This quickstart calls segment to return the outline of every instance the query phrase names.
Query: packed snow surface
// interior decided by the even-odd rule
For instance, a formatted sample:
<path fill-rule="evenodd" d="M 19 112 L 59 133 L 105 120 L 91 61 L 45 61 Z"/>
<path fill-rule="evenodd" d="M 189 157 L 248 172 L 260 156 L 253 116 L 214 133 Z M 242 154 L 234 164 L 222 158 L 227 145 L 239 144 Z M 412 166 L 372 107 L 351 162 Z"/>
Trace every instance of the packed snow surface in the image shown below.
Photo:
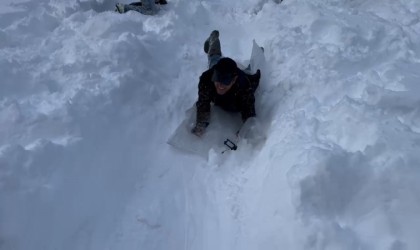
<path fill-rule="evenodd" d="M 114 11 L 115 0 L 1 0 L 0 8 L 0 250 L 132 250 L 136 249 L 153 250 L 182 249 L 189 250 L 277 250 L 281 249 L 348 250 L 420 250 L 420 13 L 420 0 L 296 0 L 232 0 L 169 0 L 154 17 L 134 12 L 119 14 Z M 250 58 L 253 38 L 265 49 L 266 64 L 256 98 L 257 119 L 266 124 L 261 132 L 268 137 L 263 145 L 255 147 L 246 140 L 240 141 L 238 151 L 222 154 L 210 150 L 208 160 L 170 148 L 166 142 L 197 98 L 197 80 L 207 66 L 207 58 L 203 51 L 203 43 L 213 29 L 219 30 L 223 54 L 243 63 Z"/>

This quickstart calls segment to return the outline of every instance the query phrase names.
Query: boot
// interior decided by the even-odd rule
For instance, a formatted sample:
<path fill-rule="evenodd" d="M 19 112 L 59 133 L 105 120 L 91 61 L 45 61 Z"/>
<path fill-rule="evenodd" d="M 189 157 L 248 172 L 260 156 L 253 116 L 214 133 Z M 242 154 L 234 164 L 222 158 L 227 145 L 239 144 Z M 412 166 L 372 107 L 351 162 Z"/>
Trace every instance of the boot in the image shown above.
<path fill-rule="evenodd" d="M 129 5 L 136 6 L 142 6 L 142 3 L 140 2 L 132 2 L 134 3 L 130 3 Z"/>
<path fill-rule="evenodd" d="M 216 55 L 220 55 L 221 57 L 221 48 L 219 38 L 219 31 L 217 30 L 213 30 L 210 35 L 208 39 L 205 41 L 204 46 L 204 50 L 208 55 L 209 56 Z"/>
<path fill-rule="evenodd" d="M 117 2 L 115 11 L 120 13 L 124 13 L 124 4 L 118 3 Z"/>
<path fill-rule="evenodd" d="M 167 4 L 167 1 L 165 0 L 155 0 L 155 4 L 158 4 L 163 5 Z M 130 3 L 129 5 L 138 6 L 142 6 L 142 2 L 132 2 L 134 3 Z"/>

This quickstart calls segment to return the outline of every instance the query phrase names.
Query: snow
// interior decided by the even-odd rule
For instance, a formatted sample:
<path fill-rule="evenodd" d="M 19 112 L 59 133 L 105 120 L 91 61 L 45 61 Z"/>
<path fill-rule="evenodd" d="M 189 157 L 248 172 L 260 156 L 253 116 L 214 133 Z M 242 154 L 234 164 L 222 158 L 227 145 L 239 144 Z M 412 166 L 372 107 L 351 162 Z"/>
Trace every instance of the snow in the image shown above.
<path fill-rule="evenodd" d="M 213 1 L 170 0 L 155 17 L 132 12 L 121 15 L 114 12 L 114 0 L 3 0 L 0 4 L 0 250 L 111 249 L 236 249 L 415 250 L 420 249 L 420 215 L 420 94 L 420 2 L 416 0 L 356 0 L 352 1 L 316 0 L 275 1 L 271 0 Z M 264 47 L 267 64 L 256 99 L 258 119 L 267 123 L 267 142 L 257 149 L 243 140 L 237 152 L 221 155 L 211 150 L 208 160 L 181 153 L 165 143 L 197 98 L 198 77 L 206 69 L 207 60 L 202 48 L 203 43 L 213 29 L 219 29 L 223 53 L 241 62 L 249 59 L 253 39 Z"/>

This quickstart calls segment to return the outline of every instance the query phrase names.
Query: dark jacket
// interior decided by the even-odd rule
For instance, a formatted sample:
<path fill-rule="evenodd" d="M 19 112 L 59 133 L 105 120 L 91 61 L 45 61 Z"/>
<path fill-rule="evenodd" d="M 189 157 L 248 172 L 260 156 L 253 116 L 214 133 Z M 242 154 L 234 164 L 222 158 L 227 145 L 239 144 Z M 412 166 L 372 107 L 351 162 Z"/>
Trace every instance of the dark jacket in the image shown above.
<path fill-rule="evenodd" d="M 196 120 L 197 124 L 208 124 L 210 120 L 211 102 L 227 111 L 234 112 L 240 112 L 244 123 L 249 117 L 256 116 L 254 103 L 255 101 L 254 93 L 259 83 L 259 75 L 249 75 L 238 69 L 238 78 L 230 90 L 226 94 L 222 95 L 217 94 L 216 88 L 214 82 L 212 81 L 213 69 L 212 67 L 201 75 L 198 87 L 198 101 L 196 102 L 197 112 Z"/>

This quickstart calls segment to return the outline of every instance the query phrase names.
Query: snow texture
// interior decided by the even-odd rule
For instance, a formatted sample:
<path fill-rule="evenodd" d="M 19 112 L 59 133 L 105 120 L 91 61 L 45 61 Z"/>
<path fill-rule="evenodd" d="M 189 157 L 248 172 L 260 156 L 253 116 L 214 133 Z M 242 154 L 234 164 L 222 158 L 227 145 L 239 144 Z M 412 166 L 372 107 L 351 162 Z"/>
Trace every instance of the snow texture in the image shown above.
<path fill-rule="evenodd" d="M 420 2 L 416 0 L 274 0 L 209 1 L 168 0 L 156 16 L 146 16 L 136 12 L 114 13 L 115 2 L 110 0 L 1 0 L 0 8 L 0 250 L 75 250 L 136 249 L 159 250 L 175 249 L 202 250 L 308 249 L 319 250 L 416 250 L 420 249 L 420 103 Z M 206 68 L 207 58 L 203 51 L 203 43 L 213 29 L 219 29 L 223 54 L 241 61 L 249 59 L 253 39 L 265 49 L 266 68 L 256 95 L 257 120 L 265 124 L 260 132 L 268 136 L 263 146 L 256 148 L 243 139 L 235 153 L 223 154 L 211 151 L 207 160 L 178 152 L 165 143 L 197 99 L 198 78 Z"/>

